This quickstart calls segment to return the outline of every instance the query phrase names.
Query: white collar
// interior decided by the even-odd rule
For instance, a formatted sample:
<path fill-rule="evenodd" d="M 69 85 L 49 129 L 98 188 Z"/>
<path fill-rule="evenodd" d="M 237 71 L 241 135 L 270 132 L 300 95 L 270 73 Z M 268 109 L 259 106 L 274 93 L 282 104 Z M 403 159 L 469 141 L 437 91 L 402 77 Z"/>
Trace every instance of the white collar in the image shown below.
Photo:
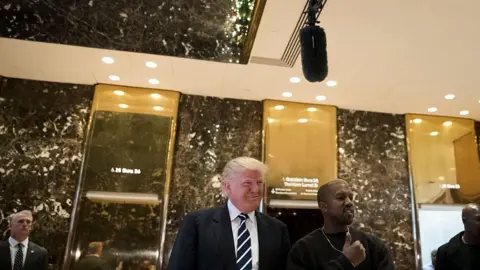
<path fill-rule="evenodd" d="M 231 222 L 232 221 L 236 219 L 241 213 L 233 204 L 230 199 L 229 201 L 228 199 L 227 205 L 229 212 Z M 246 213 L 251 221 L 255 222 L 255 212 L 253 211 L 249 213 Z"/>
<path fill-rule="evenodd" d="M 10 236 L 8 240 L 11 247 L 16 247 L 20 242 L 19 242 L 13 238 L 11 237 Z M 29 240 L 28 236 L 24 241 L 21 242 L 22 243 L 24 247 L 28 247 Z"/>

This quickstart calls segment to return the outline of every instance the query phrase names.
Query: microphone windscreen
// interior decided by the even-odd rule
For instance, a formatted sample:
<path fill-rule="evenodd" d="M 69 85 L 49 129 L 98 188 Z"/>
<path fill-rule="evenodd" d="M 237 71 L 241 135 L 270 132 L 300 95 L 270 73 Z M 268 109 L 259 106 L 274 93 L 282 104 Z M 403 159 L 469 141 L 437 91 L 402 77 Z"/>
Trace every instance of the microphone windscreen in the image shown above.
<path fill-rule="evenodd" d="M 310 82 L 321 82 L 327 77 L 328 73 L 327 47 L 326 36 L 324 29 L 317 26 L 310 26 L 310 25 L 301 29 L 299 34 L 301 49 L 302 67 L 305 78 Z"/>

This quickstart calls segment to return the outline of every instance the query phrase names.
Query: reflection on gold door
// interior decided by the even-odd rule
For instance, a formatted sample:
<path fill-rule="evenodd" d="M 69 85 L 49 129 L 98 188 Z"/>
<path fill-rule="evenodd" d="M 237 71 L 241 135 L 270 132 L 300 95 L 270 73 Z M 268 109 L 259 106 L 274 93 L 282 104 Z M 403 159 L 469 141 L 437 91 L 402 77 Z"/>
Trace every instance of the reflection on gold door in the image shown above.
<path fill-rule="evenodd" d="M 264 147 L 265 151 L 264 158 L 269 167 L 269 172 L 267 182 L 267 202 L 271 207 L 317 208 L 316 195 L 319 186 L 329 180 L 336 178 L 337 168 L 336 121 L 336 108 L 331 106 L 274 101 L 264 101 Z"/>
<path fill-rule="evenodd" d="M 456 118 L 419 115 L 407 115 L 406 120 L 409 155 L 409 161 L 415 187 L 415 194 L 417 203 L 435 203 L 445 204 L 466 203 L 478 199 L 480 195 L 479 159 L 475 140 L 473 120 Z"/>

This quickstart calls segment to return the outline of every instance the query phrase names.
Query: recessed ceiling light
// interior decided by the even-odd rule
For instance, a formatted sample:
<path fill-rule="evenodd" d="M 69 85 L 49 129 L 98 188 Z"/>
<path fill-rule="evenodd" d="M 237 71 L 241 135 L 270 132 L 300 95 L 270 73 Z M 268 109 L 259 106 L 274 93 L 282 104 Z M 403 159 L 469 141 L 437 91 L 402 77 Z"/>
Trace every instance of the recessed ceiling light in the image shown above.
<path fill-rule="evenodd" d="M 430 136 L 436 136 L 440 133 L 438 131 L 434 131 L 430 133 Z"/>
<path fill-rule="evenodd" d="M 463 115 L 464 116 L 469 114 L 469 111 L 467 110 L 462 110 L 461 112 L 460 110 L 460 115 Z"/>
<path fill-rule="evenodd" d="M 445 179 L 445 177 L 443 176 L 441 176 L 439 177 L 438 178 L 439 181 L 444 181 Z"/>
<path fill-rule="evenodd" d="M 337 82 L 332 80 L 330 80 L 326 82 L 326 85 L 330 87 L 333 87 L 337 85 Z"/>
<path fill-rule="evenodd" d="M 446 94 L 444 98 L 448 100 L 452 100 L 455 99 L 455 95 L 453 94 L 447 94 L 447 96 Z"/>
<path fill-rule="evenodd" d="M 121 96 L 125 94 L 125 92 L 120 90 L 115 90 L 113 93 L 116 95 Z"/>
<path fill-rule="evenodd" d="M 319 101 L 325 101 L 326 100 L 326 96 L 322 95 L 318 95 L 320 96 L 316 96 L 316 100 Z"/>
<path fill-rule="evenodd" d="M 113 58 L 111 57 L 103 57 L 102 60 L 104 63 L 109 64 L 113 64 L 115 62 Z"/>
<path fill-rule="evenodd" d="M 418 118 L 414 119 L 413 118 L 413 123 L 420 124 L 418 123 L 422 123 L 422 119 Z"/>
<path fill-rule="evenodd" d="M 288 97 L 286 98 L 291 97 L 294 95 L 290 92 L 285 92 L 281 95 L 284 97 Z"/>
<path fill-rule="evenodd" d="M 298 120 L 299 123 L 304 123 L 308 122 L 308 119 L 304 118 L 301 118 L 299 119 Z"/>
<path fill-rule="evenodd" d="M 275 120 L 271 118 L 268 118 L 268 123 L 272 123 L 276 121 Z"/>
<path fill-rule="evenodd" d="M 317 108 L 311 107 L 306 109 L 308 110 L 306 111 L 312 112 L 316 112 L 317 110 Z"/>
<path fill-rule="evenodd" d="M 109 78 L 110 80 L 115 81 L 119 81 L 120 79 L 120 77 L 116 75 L 110 75 Z"/>
<path fill-rule="evenodd" d="M 150 79 L 148 80 L 149 84 L 156 85 L 160 83 L 161 82 L 157 79 Z"/>
<path fill-rule="evenodd" d="M 157 93 L 152 93 L 150 96 L 155 99 L 157 99 L 161 97 L 161 95 Z"/>
<path fill-rule="evenodd" d="M 301 82 L 299 81 L 301 81 L 299 77 L 291 77 L 289 81 L 292 83 L 296 83 L 294 84 L 299 83 Z"/>
<path fill-rule="evenodd" d="M 447 121 L 443 122 L 443 125 L 446 126 L 451 126 L 452 124 L 452 122 L 450 121 Z"/>
<path fill-rule="evenodd" d="M 161 111 L 165 109 L 164 108 L 160 106 L 154 106 L 153 109 L 157 111 Z"/>
<path fill-rule="evenodd" d="M 428 112 L 433 112 L 431 113 L 436 112 L 439 110 L 435 107 L 430 107 L 429 109 L 428 107 Z"/>
<path fill-rule="evenodd" d="M 150 61 L 148 61 L 145 63 L 146 67 L 151 68 L 152 68 L 152 69 L 157 67 L 158 66 L 157 63 Z"/>
<path fill-rule="evenodd" d="M 121 108 L 127 108 L 130 107 L 126 104 L 119 104 L 118 106 Z"/>
<path fill-rule="evenodd" d="M 285 107 L 282 105 L 277 105 L 273 108 L 276 110 L 283 110 Z"/>

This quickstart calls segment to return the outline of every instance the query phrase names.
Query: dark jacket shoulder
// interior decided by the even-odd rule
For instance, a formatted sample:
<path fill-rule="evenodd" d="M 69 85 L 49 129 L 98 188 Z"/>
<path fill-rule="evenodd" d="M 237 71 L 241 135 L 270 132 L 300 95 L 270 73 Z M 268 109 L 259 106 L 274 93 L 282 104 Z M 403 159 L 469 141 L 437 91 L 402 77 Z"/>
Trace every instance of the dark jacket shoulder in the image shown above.
<path fill-rule="evenodd" d="M 43 252 L 48 253 L 47 249 L 39 245 L 32 241 L 29 241 L 29 243 L 31 246 L 31 248 L 33 248 L 39 251 Z"/>
<path fill-rule="evenodd" d="M 449 242 L 446 243 L 438 248 L 437 253 L 448 254 L 452 254 L 454 253 L 461 247 L 462 243 L 462 238 L 463 232 L 461 232 L 450 239 Z"/>
<path fill-rule="evenodd" d="M 259 218 L 263 220 L 268 225 L 275 227 L 286 227 L 286 225 L 281 221 L 273 217 L 269 216 L 257 211 L 256 214 L 257 218 Z"/>

